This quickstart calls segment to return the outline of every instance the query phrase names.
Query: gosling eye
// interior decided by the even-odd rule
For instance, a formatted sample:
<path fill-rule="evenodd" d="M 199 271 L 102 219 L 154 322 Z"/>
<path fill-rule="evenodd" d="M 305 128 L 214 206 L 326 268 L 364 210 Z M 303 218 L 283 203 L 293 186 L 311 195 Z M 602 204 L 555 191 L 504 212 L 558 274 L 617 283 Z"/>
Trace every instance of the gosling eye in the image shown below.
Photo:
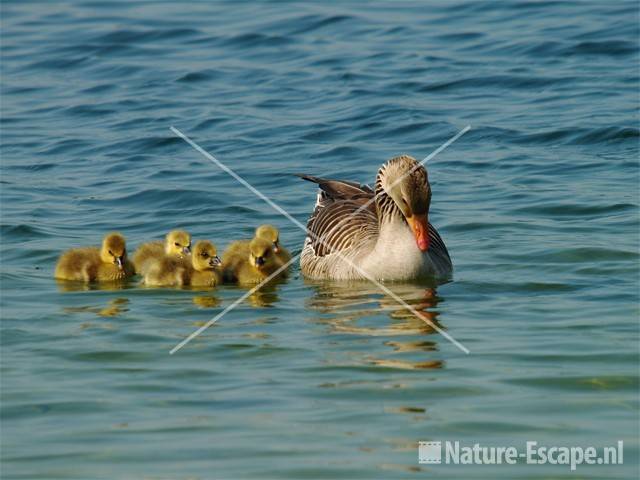
<path fill-rule="evenodd" d="M 113 256 L 114 256 L 113 252 L 110 250 L 109 249 L 108 253 Z"/>
<path fill-rule="evenodd" d="M 201 256 L 204 258 L 208 258 L 209 256 L 207 252 L 203 252 L 202 254 L 201 252 Z"/>
<path fill-rule="evenodd" d="M 176 241 L 174 245 L 179 247 L 181 245 L 177 242 Z"/>

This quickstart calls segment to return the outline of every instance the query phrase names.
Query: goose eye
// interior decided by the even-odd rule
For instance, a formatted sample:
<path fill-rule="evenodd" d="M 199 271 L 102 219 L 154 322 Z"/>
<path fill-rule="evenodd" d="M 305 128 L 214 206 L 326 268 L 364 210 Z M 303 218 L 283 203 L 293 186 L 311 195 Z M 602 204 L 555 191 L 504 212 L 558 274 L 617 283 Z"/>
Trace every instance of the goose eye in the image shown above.
<path fill-rule="evenodd" d="M 108 253 L 113 256 L 113 254 L 111 250 L 109 250 Z"/>
<path fill-rule="evenodd" d="M 204 253 L 201 253 L 201 256 L 205 258 L 207 258 L 209 256 L 206 252 L 202 252 Z"/>
<path fill-rule="evenodd" d="M 179 247 L 180 246 L 178 242 L 175 242 L 174 245 Z"/>

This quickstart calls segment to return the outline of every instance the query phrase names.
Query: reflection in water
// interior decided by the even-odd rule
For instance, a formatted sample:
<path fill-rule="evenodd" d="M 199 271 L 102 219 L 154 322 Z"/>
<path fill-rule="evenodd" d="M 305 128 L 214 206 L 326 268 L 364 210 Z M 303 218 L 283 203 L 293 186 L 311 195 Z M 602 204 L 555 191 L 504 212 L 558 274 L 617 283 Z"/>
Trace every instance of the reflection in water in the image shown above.
<path fill-rule="evenodd" d="M 89 283 L 56 279 L 57 286 L 60 292 L 75 292 L 99 290 L 106 291 L 117 291 L 125 289 L 132 286 L 132 283 L 128 280 L 109 282 L 93 283 Z"/>
<path fill-rule="evenodd" d="M 283 280 L 276 282 L 272 281 L 264 285 L 246 298 L 246 301 L 251 305 L 255 307 L 268 307 L 279 301 L 279 297 L 277 293 L 278 286 Z M 254 287 L 254 285 L 249 286 L 235 285 L 239 292 L 243 292 L 237 296 L 243 295 Z"/>
<path fill-rule="evenodd" d="M 216 307 L 220 305 L 220 300 L 216 297 L 212 295 L 198 295 L 193 297 L 193 303 L 198 306 L 205 308 L 212 308 Z"/>
<path fill-rule="evenodd" d="M 271 305 L 277 302 L 279 298 L 276 292 L 276 287 L 273 285 L 266 285 L 255 292 L 246 299 L 252 306 L 257 307 L 266 307 Z"/>
<path fill-rule="evenodd" d="M 90 312 L 103 317 L 112 317 L 117 316 L 129 310 L 126 305 L 130 302 L 127 298 L 116 298 L 109 301 L 108 305 L 104 307 L 95 306 L 66 307 L 62 310 L 66 313 L 81 313 Z"/>
<path fill-rule="evenodd" d="M 404 283 L 395 283 L 385 285 L 420 314 L 420 319 L 410 310 L 372 284 L 365 282 L 315 282 L 304 280 L 316 293 L 307 303 L 308 307 L 323 314 L 317 321 L 328 324 L 334 333 L 351 334 L 374 337 L 393 337 L 430 335 L 437 332 L 431 324 L 444 328 L 438 321 L 438 313 L 431 310 L 436 307 L 439 301 L 435 286 L 428 286 Z M 397 358 L 389 359 L 366 356 L 362 359 L 368 364 L 382 367 L 413 370 L 420 369 L 438 369 L 443 367 L 443 362 L 439 360 L 404 361 Z M 382 343 L 391 348 L 390 353 L 394 355 L 405 353 L 434 352 L 438 349 L 436 340 L 422 340 L 402 341 L 395 339 Z M 380 326 L 380 313 L 386 313 L 392 321 Z"/>

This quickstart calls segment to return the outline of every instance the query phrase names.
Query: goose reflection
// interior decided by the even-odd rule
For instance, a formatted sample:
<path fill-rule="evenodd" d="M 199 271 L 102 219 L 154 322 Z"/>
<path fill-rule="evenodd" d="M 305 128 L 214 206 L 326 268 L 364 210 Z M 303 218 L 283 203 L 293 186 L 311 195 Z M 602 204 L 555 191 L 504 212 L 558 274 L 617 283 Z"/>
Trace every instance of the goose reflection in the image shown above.
<path fill-rule="evenodd" d="M 444 329 L 438 319 L 439 313 L 433 310 L 441 300 L 437 294 L 436 285 L 424 285 L 408 283 L 392 283 L 385 286 L 409 305 L 414 311 L 401 304 L 390 295 L 383 292 L 376 286 L 367 282 L 321 282 L 304 280 L 314 290 L 314 294 L 307 302 L 307 307 L 321 314 L 315 321 L 327 324 L 333 333 L 350 334 L 374 337 L 402 337 L 431 335 L 437 333 L 433 326 Z M 418 339 L 414 338 L 408 341 L 393 338 L 383 342 L 391 355 L 398 356 L 432 352 L 439 350 L 437 340 Z M 363 359 L 371 365 L 400 369 L 423 369 L 442 368 L 443 362 L 439 360 L 423 359 L 416 361 L 406 361 L 396 358 L 390 359 L 367 356 Z M 391 321 L 381 325 L 380 320 L 381 313 L 385 314 Z"/>

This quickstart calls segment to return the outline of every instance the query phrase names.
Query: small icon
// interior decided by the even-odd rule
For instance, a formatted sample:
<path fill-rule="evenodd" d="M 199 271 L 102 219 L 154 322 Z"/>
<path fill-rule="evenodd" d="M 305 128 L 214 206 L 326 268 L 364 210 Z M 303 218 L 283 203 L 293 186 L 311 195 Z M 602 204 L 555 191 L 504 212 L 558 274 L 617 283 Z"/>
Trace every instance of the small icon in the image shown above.
<path fill-rule="evenodd" d="M 419 464 L 441 464 L 441 441 L 429 442 L 419 441 Z"/>

